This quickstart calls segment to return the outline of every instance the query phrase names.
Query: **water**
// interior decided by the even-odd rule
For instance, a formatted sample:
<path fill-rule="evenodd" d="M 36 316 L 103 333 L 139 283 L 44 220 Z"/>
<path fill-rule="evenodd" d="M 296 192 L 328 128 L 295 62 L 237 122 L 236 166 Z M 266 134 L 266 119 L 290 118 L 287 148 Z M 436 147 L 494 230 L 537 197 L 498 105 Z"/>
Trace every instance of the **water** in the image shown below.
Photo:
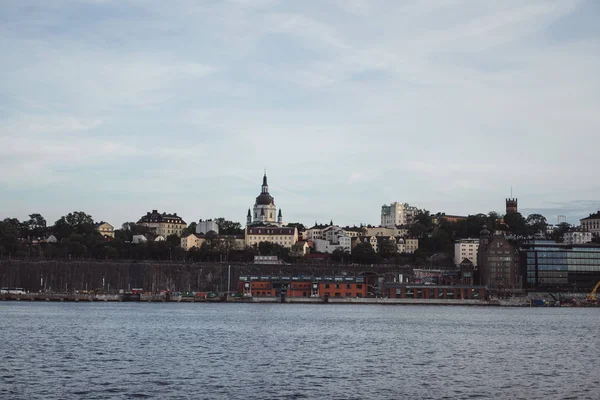
<path fill-rule="evenodd" d="M 448 398 L 555 399 L 600 399 L 600 371 L 598 367 L 600 309 L 484 308 L 419 306 L 381 306 L 254 304 L 58 303 L 6 302 L 0 304 L 0 399 L 133 398 L 258 399 L 313 398 L 351 399 Z"/>

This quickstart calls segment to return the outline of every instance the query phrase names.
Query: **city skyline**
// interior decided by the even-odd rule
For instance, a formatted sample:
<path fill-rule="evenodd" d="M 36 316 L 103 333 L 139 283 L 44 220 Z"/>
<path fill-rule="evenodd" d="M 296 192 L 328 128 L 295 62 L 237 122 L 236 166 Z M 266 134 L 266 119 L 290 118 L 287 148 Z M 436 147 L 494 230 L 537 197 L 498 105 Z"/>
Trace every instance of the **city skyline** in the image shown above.
<path fill-rule="evenodd" d="M 123 222 L 137 222 L 142 217 L 148 213 L 150 209 L 159 211 L 159 213 L 176 214 L 182 218 L 188 225 L 194 222 L 222 217 L 235 222 L 239 222 L 242 226 L 246 225 L 246 218 L 238 218 L 225 215 L 205 215 L 211 213 L 207 211 L 205 214 L 198 216 L 187 216 L 176 210 L 170 209 L 167 205 L 166 209 L 140 206 L 139 217 L 130 215 L 130 218 L 119 222 L 109 218 L 99 218 L 94 214 L 82 209 L 75 209 L 66 211 L 62 214 L 55 217 L 46 215 L 44 212 L 36 211 L 31 212 L 22 216 L 12 215 L 0 216 L 0 219 L 11 217 L 15 217 L 21 220 L 26 220 L 29 214 L 36 212 L 45 217 L 49 226 L 62 216 L 74 211 L 83 211 L 89 214 L 93 217 L 95 222 L 105 221 L 113 225 L 118 230 Z M 310 218 L 310 215 L 316 215 L 316 213 L 303 209 L 299 212 L 291 213 L 294 215 L 300 214 L 309 215 L 309 219 L 284 219 L 284 223 L 302 223 L 309 228 L 313 221 L 319 223 L 328 223 L 334 219 L 330 215 L 320 218 Z M 560 214 L 549 216 L 542 213 L 547 219 L 549 224 L 558 224 L 563 217 L 566 217 L 567 222 L 575 226 L 579 226 L 579 220 L 597 211 L 591 209 L 589 212 L 581 214 L 581 217 L 565 216 Z M 466 216 L 481 213 L 496 212 L 500 215 L 504 215 L 505 211 L 503 208 L 493 209 L 487 212 L 482 211 L 463 213 L 454 213 L 443 210 L 429 209 L 413 204 L 409 205 L 431 212 L 432 214 L 441 213 L 448 215 L 461 215 Z M 369 225 L 376 226 L 380 225 L 381 211 L 381 206 L 375 211 L 378 213 L 376 218 L 372 221 L 362 220 L 359 222 L 335 222 L 335 225 L 345 226 L 362 225 Z M 536 211 L 530 211 L 526 208 L 523 209 L 519 208 L 519 212 L 525 217 L 530 214 L 536 213 Z M 500 199 L 504 208 L 505 206 L 505 200 L 509 198 Z M 383 205 L 387 205 L 395 201 L 389 201 Z M 348 217 L 350 220 L 355 221 L 354 217 Z M 372 209 L 367 212 L 373 214 Z M 270 183 L 268 187 L 273 187 Z M 277 209 L 281 209 L 278 205 Z M 308 210 L 312 210 L 309 206 Z"/>
<path fill-rule="evenodd" d="M 600 119 L 600 85 L 595 72 L 600 70 L 599 3 L 592 1 L 508 1 L 493 5 L 466 1 L 432 2 L 323 1 L 309 4 L 273 1 L 153 2 L 64 0 L 50 3 L 24 0 L 0 5 L 4 17 L 0 25 L 4 81 L 0 80 L 0 209 L 4 217 L 42 213 L 50 223 L 76 209 L 115 225 L 138 218 L 149 210 L 176 212 L 187 222 L 222 216 L 243 223 L 259 189 L 264 167 L 268 169 L 270 189 L 287 222 L 330 221 L 340 225 L 379 224 L 381 205 L 399 201 L 435 212 L 463 215 L 493 211 L 502 212 L 511 187 L 523 214 L 541 213 L 553 224 L 557 215 L 566 215 L 570 224 L 600 209 L 600 185 L 597 180 Z"/>

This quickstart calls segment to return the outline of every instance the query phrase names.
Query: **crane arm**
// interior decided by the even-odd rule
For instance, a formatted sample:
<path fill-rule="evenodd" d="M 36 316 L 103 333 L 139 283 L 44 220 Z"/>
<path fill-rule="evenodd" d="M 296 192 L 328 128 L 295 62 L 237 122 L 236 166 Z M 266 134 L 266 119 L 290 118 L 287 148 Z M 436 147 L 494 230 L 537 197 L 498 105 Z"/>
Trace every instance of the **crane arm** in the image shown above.
<path fill-rule="evenodd" d="M 588 297 L 591 300 L 596 300 L 596 293 L 598 289 L 600 286 L 600 282 L 599 280 L 591 292 Z"/>

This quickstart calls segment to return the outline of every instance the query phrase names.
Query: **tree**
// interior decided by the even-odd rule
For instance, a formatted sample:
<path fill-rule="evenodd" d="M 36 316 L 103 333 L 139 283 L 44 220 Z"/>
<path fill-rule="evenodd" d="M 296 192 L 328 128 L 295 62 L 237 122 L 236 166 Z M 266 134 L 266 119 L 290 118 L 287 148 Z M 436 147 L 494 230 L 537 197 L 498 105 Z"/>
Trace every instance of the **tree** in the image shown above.
<path fill-rule="evenodd" d="M 420 210 L 417 214 L 414 219 L 416 223 L 418 223 L 422 225 L 428 230 L 430 230 L 433 226 L 433 219 L 428 210 Z"/>
<path fill-rule="evenodd" d="M 176 234 L 170 234 L 172 235 L 168 235 L 166 239 L 166 243 L 171 247 L 176 247 L 180 245 L 181 241 L 178 235 Z"/>
<path fill-rule="evenodd" d="M 413 237 L 421 238 L 426 233 L 427 233 L 428 229 L 425 225 L 419 222 L 414 224 L 413 224 L 409 227 L 408 232 L 409 235 Z"/>
<path fill-rule="evenodd" d="M 527 217 L 526 222 L 529 228 L 531 234 L 534 235 L 541 232 L 545 235 L 547 230 L 547 226 L 548 226 L 546 218 L 540 214 L 531 214 Z"/>
<path fill-rule="evenodd" d="M 20 224 L 18 219 L 7 218 L 0 222 L 0 255 L 6 255 L 11 254 L 13 255 L 18 252 L 19 246 L 18 240 L 19 236 L 19 228 Z"/>
<path fill-rule="evenodd" d="M 276 256 L 280 259 L 288 261 L 290 258 L 290 250 L 287 248 L 280 245 L 276 243 L 268 242 L 263 241 L 258 244 L 258 248 L 260 255 Z"/>
<path fill-rule="evenodd" d="M 379 256 L 374 250 L 370 244 L 362 242 L 357 244 L 352 250 L 351 254 L 353 263 L 364 264 L 377 264 L 381 262 L 381 258 Z"/>
<path fill-rule="evenodd" d="M 189 224 L 187 228 L 185 228 L 182 232 L 182 236 L 186 236 L 190 234 L 196 233 L 197 222 L 193 222 Z"/>
<path fill-rule="evenodd" d="M 379 253 L 381 257 L 386 258 L 392 257 L 396 255 L 398 251 L 397 245 L 395 241 L 389 238 L 387 238 L 383 240 L 378 248 Z"/>
<path fill-rule="evenodd" d="M 560 225 L 559 223 L 553 231 L 551 236 L 554 241 L 558 242 L 563 242 L 563 235 L 568 232 L 571 228 L 571 224 L 564 222 L 560 223 Z"/>
<path fill-rule="evenodd" d="M 343 247 L 338 247 L 332 252 L 331 257 L 331 258 L 333 262 L 345 264 L 346 263 L 350 260 L 350 253 L 346 251 Z"/>
<path fill-rule="evenodd" d="M 61 238 L 65 238 L 74 233 L 85 234 L 83 235 L 97 233 L 94 226 L 94 222 L 91 216 L 81 211 L 76 211 L 63 216 L 58 220 L 57 220 L 52 230 L 55 234 Z"/>
<path fill-rule="evenodd" d="M 526 220 L 520 213 L 516 212 L 514 213 L 510 213 L 506 214 L 504 218 L 504 222 L 508 227 L 509 231 L 515 235 L 524 237 L 529 235 L 529 230 L 527 225 Z"/>
<path fill-rule="evenodd" d="M 24 222 L 23 225 L 27 234 L 23 236 L 39 238 L 45 235 L 47 227 L 46 226 L 46 221 L 41 214 L 29 214 L 29 220 Z"/>
<path fill-rule="evenodd" d="M 219 233 L 223 235 L 232 235 L 243 234 L 244 232 L 240 223 L 227 220 L 221 217 L 214 219 L 215 223 L 219 226 Z"/>
<path fill-rule="evenodd" d="M 213 232 L 212 230 L 207 232 L 204 236 L 205 242 L 207 244 L 208 248 L 212 250 L 216 248 L 218 244 L 218 235 L 214 230 Z"/>
<path fill-rule="evenodd" d="M 285 226 L 292 228 L 290 227 L 296 227 L 298 231 L 301 231 L 306 230 L 305 226 L 301 223 L 289 223 Z"/>

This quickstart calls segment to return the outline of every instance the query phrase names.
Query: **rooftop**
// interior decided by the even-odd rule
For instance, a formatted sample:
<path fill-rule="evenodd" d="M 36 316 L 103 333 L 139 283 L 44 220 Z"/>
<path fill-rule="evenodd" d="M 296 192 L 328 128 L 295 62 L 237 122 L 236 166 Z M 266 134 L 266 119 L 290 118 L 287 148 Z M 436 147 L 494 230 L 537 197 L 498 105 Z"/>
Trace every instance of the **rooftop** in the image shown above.
<path fill-rule="evenodd" d="M 600 211 L 597 212 L 593 214 L 591 214 L 587 217 L 581 219 L 581 221 L 586 220 L 596 219 L 600 219 Z"/>

